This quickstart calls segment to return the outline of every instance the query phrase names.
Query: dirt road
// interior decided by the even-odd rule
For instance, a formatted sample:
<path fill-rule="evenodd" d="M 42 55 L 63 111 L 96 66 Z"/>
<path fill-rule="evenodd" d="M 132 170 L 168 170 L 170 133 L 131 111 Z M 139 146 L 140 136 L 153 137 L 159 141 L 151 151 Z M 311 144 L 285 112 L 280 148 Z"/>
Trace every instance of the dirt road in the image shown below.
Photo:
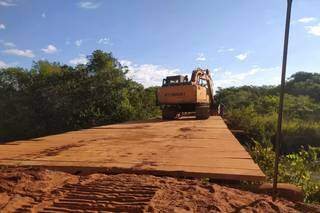
<path fill-rule="evenodd" d="M 311 206 L 280 199 L 274 203 L 269 195 L 257 194 L 228 186 L 211 183 L 204 183 L 199 180 L 182 179 L 178 179 L 166 177 L 158 177 L 147 175 L 122 174 L 116 175 L 94 174 L 86 176 L 78 176 L 56 171 L 33 169 L 18 168 L 2 168 L 0 171 L 0 212 L 7 212 L 115 212 L 186 212 L 190 211 L 195 212 L 315 212 L 320 211 L 319 206 Z"/>

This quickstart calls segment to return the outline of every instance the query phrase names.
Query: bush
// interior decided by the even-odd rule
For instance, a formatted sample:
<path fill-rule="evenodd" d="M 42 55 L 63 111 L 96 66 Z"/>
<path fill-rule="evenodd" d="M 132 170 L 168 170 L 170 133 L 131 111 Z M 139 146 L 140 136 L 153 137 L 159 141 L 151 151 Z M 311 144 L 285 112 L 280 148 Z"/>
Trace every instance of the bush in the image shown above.
<path fill-rule="evenodd" d="M 319 97 L 320 79 L 320 74 L 312 73 L 299 72 L 291 77 L 287 83 L 286 88 L 287 94 L 285 95 L 284 108 L 283 137 L 282 137 L 280 166 L 279 169 L 279 181 L 292 183 L 302 187 L 305 194 L 306 201 L 320 201 L 320 185 L 319 181 L 320 177 L 319 166 L 319 148 L 310 148 L 310 146 L 316 147 L 320 147 L 320 101 Z M 238 137 L 241 143 L 247 145 L 253 158 L 265 173 L 268 179 L 272 180 L 275 155 L 273 149 L 274 140 L 276 135 L 277 119 L 277 112 L 279 100 L 278 96 L 279 87 L 262 87 L 245 86 L 237 88 L 220 89 L 217 93 L 216 98 L 217 102 L 222 102 L 225 106 L 226 117 L 230 128 L 244 130 L 246 136 Z"/>
<path fill-rule="evenodd" d="M 315 122 L 296 120 L 291 120 L 293 121 L 288 121 L 284 123 L 283 130 L 283 143 L 281 149 L 286 153 L 295 152 L 295 151 L 300 149 L 301 148 L 305 148 L 309 146 L 319 146 L 320 140 L 320 122 Z"/>
<path fill-rule="evenodd" d="M 318 156 L 320 153 L 320 148 L 316 148 L 308 147 L 308 150 L 300 150 L 299 152 L 281 156 L 279 163 L 279 172 L 278 181 L 291 183 L 301 187 L 304 193 L 305 201 L 310 202 L 320 202 L 319 189 L 320 191 L 320 180 L 314 178 L 314 174 L 318 175 L 320 171 L 320 166 L 318 160 Z M 255 141 L 255 145 L 251 148 L 250 153 L 255 162 L 257 163 L 266 175 L 267 179 L 271 182 L 273 178 L 275 154 L 271 146 L 263 146 L 259 143 Z"/>

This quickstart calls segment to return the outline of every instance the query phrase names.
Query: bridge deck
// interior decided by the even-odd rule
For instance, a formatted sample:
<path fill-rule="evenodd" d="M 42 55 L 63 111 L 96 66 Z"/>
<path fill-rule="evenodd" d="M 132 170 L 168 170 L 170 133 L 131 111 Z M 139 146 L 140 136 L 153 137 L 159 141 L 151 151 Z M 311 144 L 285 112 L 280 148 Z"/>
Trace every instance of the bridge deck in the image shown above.
<path fill-rule="evenodd" d="M 84 130 L 67 132 L 62 134 L 22 141 L 18 141 L 0 145 L 0 165 L 37 166 L 73 172 L 101 172 L 114 173 L 123 172 L 149 174 L 191 177 L 208 177 L 220 179 L 243 180 L 263 180 L 265 176 L 246 151 L 232 134 L 220 117 L 214 116 L 207 120 L 197 120 L 190 118 L 172 121 L 166 121 L 152 120 L 143 122 L 127 123 L 102 126 Z"/>

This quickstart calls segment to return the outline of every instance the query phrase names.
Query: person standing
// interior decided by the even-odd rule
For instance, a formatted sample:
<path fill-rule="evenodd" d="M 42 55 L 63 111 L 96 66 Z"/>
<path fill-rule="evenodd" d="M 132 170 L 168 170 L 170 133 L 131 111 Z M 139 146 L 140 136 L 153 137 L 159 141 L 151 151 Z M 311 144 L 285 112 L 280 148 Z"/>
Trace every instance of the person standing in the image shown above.
<path fill-rule="evenodd" d="M 220 103 L 218 107 L 218 112 L 220 116 L 223 116 L 224 114 L 224 104 L 222 103 Z"/>

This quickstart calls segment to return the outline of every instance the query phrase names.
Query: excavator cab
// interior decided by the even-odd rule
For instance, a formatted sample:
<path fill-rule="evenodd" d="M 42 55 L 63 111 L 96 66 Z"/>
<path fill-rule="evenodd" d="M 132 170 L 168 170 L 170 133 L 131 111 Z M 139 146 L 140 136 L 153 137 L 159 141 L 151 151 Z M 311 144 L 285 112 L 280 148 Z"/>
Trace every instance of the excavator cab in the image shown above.
<path fill-rule="evenodd" d="M 162 86 L 170 86 L 182 84 L 186 84 L 190 81 L 188 81 L 188 76 L 177 75 L 175 76 L 169 76 L 164 79 L 163 78 L 163 82 Z"/>

